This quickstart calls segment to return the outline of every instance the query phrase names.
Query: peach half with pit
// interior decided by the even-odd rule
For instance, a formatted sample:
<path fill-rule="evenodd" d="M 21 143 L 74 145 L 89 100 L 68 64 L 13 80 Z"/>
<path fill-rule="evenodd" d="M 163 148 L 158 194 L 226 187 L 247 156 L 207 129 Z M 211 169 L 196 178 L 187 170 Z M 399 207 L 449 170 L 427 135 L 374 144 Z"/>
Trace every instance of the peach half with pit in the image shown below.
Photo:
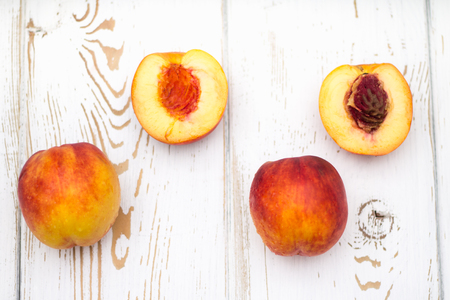
<path fill-rule="evenodd" d="M 132 85 L 131 96 L 133 108 L 138 121 L 147 133 L 158 141 L 169 144 L 185 144 L 194 142 L 204 137 L 213 131 L 221 120 L 226 107 L 228 95 L 228 83 L 222 67 L 214 57 L 204 51 L 195 49 L 185 52 L 154 53 L 146 56 L 139 65 L 135 73 Z"/>
<path fill-rule="evenodd" d="M 359 154 L 376 156 L 388 154 L 400 146 L 409 134 L 413 113 L 412 95 L 408 84 L 404 77 L 395 66 L 389 63 L 378 64 L 358 65 L 354 66 L 348 65 L 343 65 L 333 70 L 325 79 L 322 84 L 319 97 L 319 109 L 322 122 L 327 132 L 340 147 L 350 152 Z"/>
<path fill-rule="evenodd" d="M 23 167 L 18 180 L 18 192 L 19 204 L 24 218 L 29 228 L 36 238 L 48 246 L 58 249 L 65 249 L 77 246 L 89 246 L 100 240 L 109 230 L 118 216 L 121 198 L 119 179 L 114 167 L 105 154 L 95 146 L 89 143 L 74 143 L 39 151 L 29 158 Z"/>

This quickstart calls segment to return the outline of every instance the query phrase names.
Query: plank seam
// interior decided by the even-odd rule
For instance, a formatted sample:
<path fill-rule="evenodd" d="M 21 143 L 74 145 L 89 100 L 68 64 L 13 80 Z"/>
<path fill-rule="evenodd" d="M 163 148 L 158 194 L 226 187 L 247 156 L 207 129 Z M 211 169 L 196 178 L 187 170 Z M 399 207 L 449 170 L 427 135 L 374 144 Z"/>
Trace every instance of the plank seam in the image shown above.
<path fill-rule="evenodd" d="M 429 82 L 430 86 L 430 93 L 429 95 L 430 99 L 431 121 L 430 119 L 431 126 L 432 151 L 433 165 L 434 189 L 435 208 L 436 228 L 436 246 L 438 282 L 438 299 L 444 299 L 444 292 L 442 288 L 442 281 L 441 254 L 440 231 L 440 221 L 439 223 L 440 216 L 438 206 L 439 208 L 439 192 L 437 168 L 436 141 L 436 134 L 434 114 L 433 113 L 435 108 L 434 105 L 434 91 L 433 76 L 430 76 Z M 431 9 L 431 5 L 430 0 L 426 0 L 426 9 L 427 31 L 428 53 L 428 58 L 429 70 L 430 74 L 433 74 L 432 69 L 433 71 L 434 67 L 432 60 L 431 42 L 432 28 Z"/>
<path fill-rule="evenodd" d="M 18 151 L 18 171 L 19 177 L 22 168 L 27 158 L 27 136 L 29 133 L 26 125 L 28 119 L 26 115 L 27 105 L 27 92 L 28 82 L 26 74 L 27 68 L 23 67 L 26 61 L 27 47 L 26 38 L 27 40 L 26 16 L 26 0 L 20 0 L 19 17 L 19 34 L 18 38 L 19 46 L 19 62 L 17 67 L 19 68 L 19 83 L 20 85 L 18 98 L 19 102 L 19 128 Z M 18 300 L 22 299 L 21 291 L 22 285 L 22 223 L 24 222 L 19 203 L 18 206 L 17 212 L 18 218 L 18 237 L 17 245 L 18 249 L 16 261 L 17 275 L 17 290 L 16 294 Z"/>
<path fill-rule="evenodd" d="M 233 255 L 233 244 L 232 240 L 233 236 L 232 231 L 233 228 L 231 211 L 233 211 L 232 206 L 232 174 L 231 167 L 232 163 L 231 154 L 231 142 L 230 133 L 231 129 L 230 122 L 230 94 L 229 61 L 228 29 L 228 10 L 229 0 L 222 0 L 222 66 L 227 77 L 228 85 L 228 93 L 227 106 L 224 115 L 224 151 L 225 159 L 224 157 L 225 187 L 225 210 L 226 233 L 225 242 L 226 246 L 225 253 L 226 257 L 225 262 L 226 263 L 225 270 L 226 274 L 225 279 L 225 294 L 226 299 L 234 299 L 230 294 L 234 289 L 234 283 L 232 287 L 231 267 L 234 263 L 232 253 Z"/>
<path fill-rule="evenodd" d="M 224 194 L 224 198 L 225 236 L 225 295 L 226 299 L 230 299 L 230 263 L 229 259 L 230 249 L 230 239 L 231 235 L 230 230 L 231 229 L 230 224 L 231 217 L 230 212 L 231 212 L 230 205 L 231 186 L 230 181 L 230 141 L 229 108 L 229 84 L 228 85 L 228 93 L 227 106 L 223 116 L 224 130 Z M 222 0 L 222 67 L 229 83 L 228 71 L 228 24 L 227 20 L 228 12 L 228 5 L 227 0 Z"/>

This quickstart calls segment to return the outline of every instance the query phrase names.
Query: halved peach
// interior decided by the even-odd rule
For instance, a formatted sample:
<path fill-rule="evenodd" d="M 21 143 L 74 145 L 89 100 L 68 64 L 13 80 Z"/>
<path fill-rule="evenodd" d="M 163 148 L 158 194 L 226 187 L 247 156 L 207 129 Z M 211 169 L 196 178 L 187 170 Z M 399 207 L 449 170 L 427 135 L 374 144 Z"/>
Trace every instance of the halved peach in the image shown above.
<path fill-rule="evenodd" d="M 228 86 L 226 77 L 221 66 L 213 56 L 201 50 L 191 50 L 185 53 L 178 52 L 168 53 L 156 53 L 146 56 L 141 62 L 138 67 L 133 80 L 131 94 L 133 109 L 138 120 L 148 134 L 157 140 L 169 144 L 184 144 L 193 142 L 202 138 L 214 130 L 221 120 L 226 106 L 228 95 Z"/>
<path fill-rule="evenodd" d="M 327 132 L 340 147 L 350 152 L 365 155 L 384 155 L 390 153 L 402 144 L 409 132 L 413 115 L 412 96 L 408 83 L 396 67 L 388 63 L 381 64 L 361 65 L 352 66 L 344 65 L 333 70 L 325 79 L 322 84 L 319 97 L 319 109 L 322 122 Z"/>

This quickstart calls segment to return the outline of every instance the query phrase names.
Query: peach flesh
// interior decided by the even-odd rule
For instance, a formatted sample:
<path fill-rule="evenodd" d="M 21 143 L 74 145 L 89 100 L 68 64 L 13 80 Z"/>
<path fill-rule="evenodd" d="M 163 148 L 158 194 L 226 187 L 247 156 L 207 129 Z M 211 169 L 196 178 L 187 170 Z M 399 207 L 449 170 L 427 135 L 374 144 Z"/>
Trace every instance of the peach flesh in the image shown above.
<path fill-rule="evenodd" d="M 170 115 L 177 118 L 179 120 L 184 120 L 185 116 L 194 111 L 198 108 L 198 103 L 201 91 L 200 90 L 200 84 L 198 78 L 192 74 L 192 70 L 188 70 L 179 64 L 171 64 L 167 67 L 163 67 L 159 76 L 158 91 L 160 100 L 162 104 L 167 110 Z"/>

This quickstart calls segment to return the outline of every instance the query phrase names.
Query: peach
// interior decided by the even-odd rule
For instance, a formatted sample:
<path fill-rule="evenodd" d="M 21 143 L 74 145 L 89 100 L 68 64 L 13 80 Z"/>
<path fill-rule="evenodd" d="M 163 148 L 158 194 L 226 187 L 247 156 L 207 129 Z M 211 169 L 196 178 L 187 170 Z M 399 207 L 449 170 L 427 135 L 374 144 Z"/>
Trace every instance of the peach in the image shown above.
<path fill-rule="evenodd" d="M 118 215 L 120 204 L 120 186 L 118 176 L 112 164 L 104 153 L 95 146 L 88 143 L 74 143 L 37 152 L 30 157 L 23 167 L 18 180 L 18 195 L 20 207 L 24 218 L 31 232 L 43 243 L 53 248 L 60 249 L 66 249 L 75 246 L 89 246 L 100 240 L 109 230 Z"/>
<path fill-rule="evenodd" d="M 394 65 L 387 63 L 382 64 L 360 65 L 355 66 L 343 65 L 333 70 L 325 79 L 322 84 L 319 97 L 319 109 L 322 122 L 327 132 L 338 145 L 349 152 L 366 155 L 384 155 L 390 153 L 401 145 L 408 135 L 411 124 L 413 111 L 411 91 L 405 79 Z"/>
<path fill-rule="evenodd" d="M 204 137 L 214 130 L 222 118 L 227 103 L 228 93 L 227 79 L 221 66 L 213 56 L 201 50 L 191 50 L 185 53 L 178 52 L 168 53 L 156 53 L 146 56 L 139 65 L 135 74 L 132 85 L 131 94 L 133 109 L 138 120 L 147 133 L 158 141 L 169 144 L 182 144 L 191 143 Z"/>
<path fill-rule="evenodd" d="M 257 231 L 266 246 L 277 255 L 288 256 L 298 255 L 303 256 L 316 256 L 324 253 L 333 247 L 338 241 L 344 232 L 348 216 L 348 208 L 346 194 L 342 179 L 334 167 L 324 159 L 314 156 L 305 156 L 301 157 L 287 158 L 263 164 L 255 174 L 250 191 L 250 213 Z"/>

